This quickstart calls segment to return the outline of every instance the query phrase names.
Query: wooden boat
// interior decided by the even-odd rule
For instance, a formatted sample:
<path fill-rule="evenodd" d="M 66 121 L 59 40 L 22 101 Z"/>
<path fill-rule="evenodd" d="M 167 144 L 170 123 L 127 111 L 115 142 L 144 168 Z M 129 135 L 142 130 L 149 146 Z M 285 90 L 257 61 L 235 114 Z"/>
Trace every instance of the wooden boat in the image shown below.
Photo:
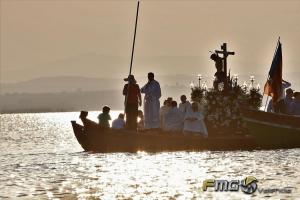
<path fill-rule="evenodd" d="M 282 114 L 269 113 L 267 112 L 251 110 L 244 109 L 242 112 L 245 120 L 247 124 L 248 133 L 252 135 L 255 139 L 257 145 L 263 148 L 271 149 L 286 148 L 300 148 L 300 116 L 294 116 Z"/>
<path fill-rule="evenodd" d="M 171 133 L 167 133 L 159 131 L 145 132 L 137 132 L 125 130 L 116 130 L 108 129 L 104 130 L 97 127 L 93 127 L 87 128 L 73 121 L 72 122 L 73 130 L 78 141 L 85 151 L 106 152 L 134 152 L 143 151 L 150 152 L 173 151 L 190 151 L 213 150 L 235 150 L 242 149 L 247 150 L 255 148 L 254 140 L 250 137 L 237 135 L 208 138 L 204 138 L 198 135 L 187 135 Z"/>
<path fill-rule="evenodd" d="M 209 138 L 204 138 L 199 135 L 187 135 L 163 132 L 158 130 L 149 132 L 137 132 L 126 130 L 101 129 L 95 122 L 87 119 L 82 120 L 84 125 L 77 124 L 76 121 L 72 121 L 72 125 L 75 136 L 82 147 L 85 151 L 101 152 L 105 153 L 112 152 L 134 152 L 143 151 L 150 152 L 173 151 L 192 151 L 215 150 L 225 151 L 232 150 L 244 150 L 267 149 L 292 148 L 300 148 L 300 118 L 298 117 L 261 112 L 261 111 L 245 110 L 243 111 L 247 124 L 248 134 L 236 134 L 226 135 L 210 134 Z"/>

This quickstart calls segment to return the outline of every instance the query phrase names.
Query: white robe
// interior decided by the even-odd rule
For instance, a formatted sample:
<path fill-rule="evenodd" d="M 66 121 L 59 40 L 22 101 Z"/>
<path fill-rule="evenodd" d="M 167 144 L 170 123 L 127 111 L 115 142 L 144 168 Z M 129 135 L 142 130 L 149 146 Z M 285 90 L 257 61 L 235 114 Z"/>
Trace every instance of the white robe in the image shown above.
<path fill-rule="evenodd" d="M 115 119 L 112 123 L 112 129 L 123 129 L 125 126 L 125 120 L 120 118 Z"/>
<path fill-rule="evenodd" d="M 183 121 L 184 113 L 182 113 L 176 106 L 175 108 L 171 108 L 168 113 L 165 114 L 165 125 L 164 130 L 169 131 L 179 132 L 182 131 L 183 125 Z"/>
<path fill-rule="evenodd" d="M 186 113 L 191 111 L 191 105 L 189 101 L 184 102 L 186 103 L 180 103 L 179 106 L 179 110 L 185 114 L 186 114 Z"/>
<path fill-rule="evenodd" d="M 171 108 L 168 106 L 165 105 L 161 107 L 160 110 L 160 128 L 164 129 L 165 125 L 165 116 L 169 111 Z"/>
<path fill-rule="evenodd" d="M 161 97 L 161 90 L 160 85 L 157 81 L 153 80 L 152 81 L 147 83 L 146 85 L 141 88 L 141 93 L 143 93 L 145 94 L 144 101 L 144 110 L 145 128 L 148 129 L 155 128 L 159 128 L 160 126 L 159 114 L 160 106 L 159 98 Z"/>
<path fill-rule="evenodd" d="M 189 132 L 200 133 L 204 135 L 204 137 L 206 137 L 208 136 L 208 132 L 206 126 L 204 122 L 204 117 L 202 113 L 200 112 L 195 112 L 191 111 L 186 114 L 184 120 L 184 125 L 183 132 Z M 187 118 L 195 118 L 198 120 L 193 121 L 187 120 Z"/>

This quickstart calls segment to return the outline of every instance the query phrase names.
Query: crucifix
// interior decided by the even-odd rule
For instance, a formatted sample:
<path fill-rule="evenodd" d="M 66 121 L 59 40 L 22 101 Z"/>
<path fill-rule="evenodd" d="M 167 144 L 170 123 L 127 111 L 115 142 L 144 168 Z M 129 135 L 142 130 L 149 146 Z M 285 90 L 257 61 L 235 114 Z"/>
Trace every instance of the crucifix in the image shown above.
<path fill-rule="evenodd" d="M 221 50 L 216 50 L 214 51 L 218 54 L 223 54 L 223 59 L 224 71 L 226 74 L 227 77 L 227 56 L 229 55 L 233 55 L 236 53 L 234 52 L 227 51 L 227 43 L 223 43 L 223 45 L 221 45 L 221 49 L 223 50 L 219 51 Z"/>

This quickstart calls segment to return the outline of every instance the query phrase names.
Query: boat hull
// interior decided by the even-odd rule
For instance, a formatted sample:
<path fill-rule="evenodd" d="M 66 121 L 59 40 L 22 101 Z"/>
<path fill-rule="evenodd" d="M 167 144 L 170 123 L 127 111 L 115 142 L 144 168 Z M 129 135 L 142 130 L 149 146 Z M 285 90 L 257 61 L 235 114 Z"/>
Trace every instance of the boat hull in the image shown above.
<path fill-rule="evenodd" d="M 185 135 L 181 133 L 178 134 L 162 132 L 158 130 L 150 132 L 136 132 L 124 130 L 102 129 L 93 121 L 86 119 L 83 120 L 83 126 L 78 124 L 72 120 L 72 125 L 75 136 L 82 147 L 85 151 L 101 152 L 105 153 L 118 152 L 135 152 L 142 151 L 151 152 L 174 151 L 202 151 L 206 150 L 219 151 L 246 150 L 265 149 L 300 148 L 300 118 L 291 116 L 275 114 L 251 110 L 244 110 L 243 115 L 247 125 L 247 129 L 246 133 L 240 134 L 215 134 L 214 129 L 209 130 L 209 138 L 204 138 L 197 134 L 193 135 Z"/>
<path fill-rule="evenodd" d="M 227 150 L 251 150 L 255 149 L 256 145 L 252 137 L 240 135 L 224 136 L 209 138 L 204 138 L 199 135 L 189 135 L 166 133 L 158 131 L 142 133 L 138 133 L 124 130 L 102 130 L 98 128 L 93 128 L 87 131 L 85 127 L 78 124 L 74 121 L 72 121 L 73 130 L 78 141 L 85 151 L 89 151 L 106 153 L 117 152 L 136 152 L 141 151 L 152 152 L 175 151 L 191 151 L 218 150 L 222 151 Z"/>
<path fill-rule="evenodd" d="M 254 137 L 258 147 L 267 148 L 277 149 L 282 148 L 300 148 L 300 117 L 278 114 L 270 113 L 259 111 L 248 110 L 244 110 L 243 114 L 244 116 L 244 120 L 246 121 L 248 133 Z"/>

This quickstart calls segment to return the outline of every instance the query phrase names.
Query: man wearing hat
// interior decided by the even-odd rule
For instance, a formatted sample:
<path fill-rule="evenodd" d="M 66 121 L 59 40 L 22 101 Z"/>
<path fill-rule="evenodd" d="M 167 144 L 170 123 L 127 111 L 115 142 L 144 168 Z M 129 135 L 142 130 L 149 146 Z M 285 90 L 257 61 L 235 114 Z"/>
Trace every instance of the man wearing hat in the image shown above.
<path fill-rule="evenodd" d="M 135 130 L 136 132 L 137 128 L 137 124 L 138 108 L 141 104 L 142 100 L 141 99 L 141 94 L 139 86 L 136 82 L 134 75 L 129 75 L 128 78 L 126 78 L 123 80 L 128 82 L 128 83 L 124 85 L 123 92 L 124 97 L 125 95 L 125 101 L 124 106 L 125 104 L 126 124 L 126 129 Z"/>

